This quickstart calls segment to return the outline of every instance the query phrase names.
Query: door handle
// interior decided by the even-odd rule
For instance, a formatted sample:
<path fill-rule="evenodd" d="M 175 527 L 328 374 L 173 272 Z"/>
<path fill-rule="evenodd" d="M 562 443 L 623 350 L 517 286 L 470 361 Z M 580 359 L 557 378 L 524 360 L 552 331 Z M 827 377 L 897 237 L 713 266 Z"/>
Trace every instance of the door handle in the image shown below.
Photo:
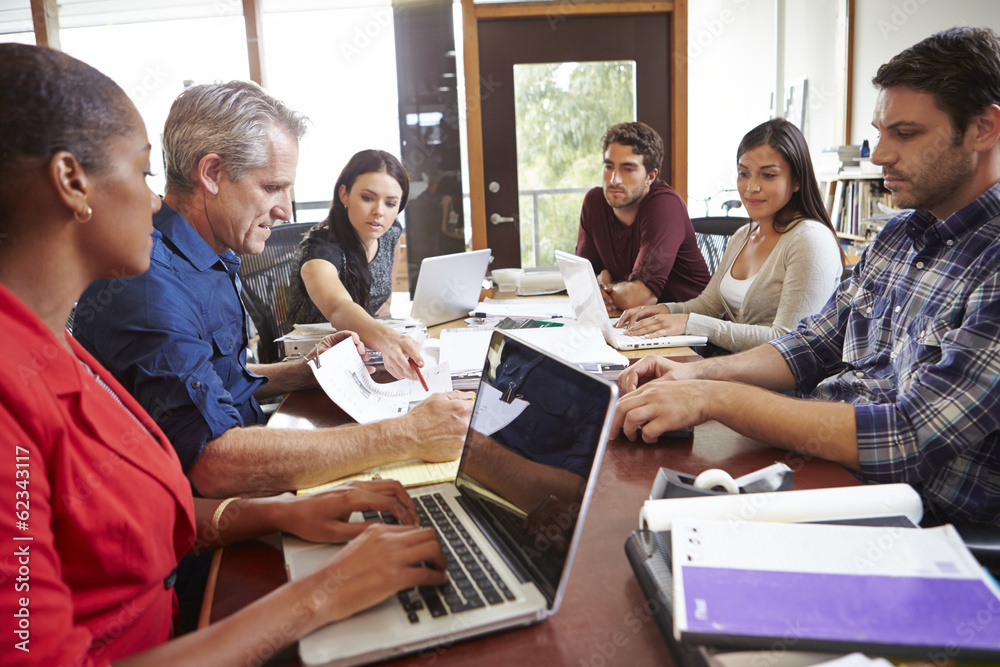
<path fill-rule="evenodd" d="M 510 223 L 515 221 L 515 217 L 504 217 L 497 213 L 493 213 L 490 218 L 490 222 L 495 225 L 503 223 Z"/>

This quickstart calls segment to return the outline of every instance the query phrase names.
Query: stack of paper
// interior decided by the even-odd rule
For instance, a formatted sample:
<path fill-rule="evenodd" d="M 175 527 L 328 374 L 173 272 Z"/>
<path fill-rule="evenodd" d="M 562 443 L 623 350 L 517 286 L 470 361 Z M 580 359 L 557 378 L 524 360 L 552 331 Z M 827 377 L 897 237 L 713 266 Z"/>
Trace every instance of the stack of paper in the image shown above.
<path fill-rule="evenodd" d="M 292 331 L 287 334 L 276 339 L 276 342 L 282 342 L 286 356 L 305 355 L 312 351 L 319 342 L 328 335 L 337 331 L 329 322 L 311 324 L 295 324 Z M 410 335 L 421 340 L 427 329 L 419 321 L 408 318 L 377 318 L 378 322 L 393 329 L 398 332 Z"/>
<path fill-rule="evenodd" d="M 398 481 L 405 487 L 410 487 L 454 481 L 458 470 L 460 458 L 453 461 L 433 463 L 416 460 L 405 461 L 376 467 L 317 486 L 299 490 L 296 495 L 304 495 L 324 491 L 348 482 L 384 479 L 393 479 Z"/>
<path fill-rule="evenodd" d="M 571 325 L 560 327 L 508 330 L 509 334 L 575 364 L 591 364 L 628 366 L 629 360 L 606 343 L 598 327 Z M 493 331 L 488 329 L 446 329 L 441 332 L 440 363 L 448 364 L 453 373 L 481 372 Z"/>

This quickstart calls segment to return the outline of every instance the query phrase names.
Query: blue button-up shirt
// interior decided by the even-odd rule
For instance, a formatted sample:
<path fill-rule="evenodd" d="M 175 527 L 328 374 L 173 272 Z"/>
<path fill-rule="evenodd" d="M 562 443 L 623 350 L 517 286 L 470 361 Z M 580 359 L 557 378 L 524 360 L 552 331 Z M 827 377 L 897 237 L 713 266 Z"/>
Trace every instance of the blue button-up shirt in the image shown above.
<path fill-rule="evenodd" d="M 909 211 L 893 219 L 867 249 L 849 281 L 845 281 L 820 313 L 801 322 L 798 330 L 772 342 L 788 362 L 800 391 L 819 399 L 854 403 L 862 481 L 906 482 L 918 489 L 932 515 L 945 521 L 1000 524 L 1000 248 L 1000 187 L 999 183 L 976 200 L 940 222 L 925 211 Z"/>
<path fill-rule="evenodd" d="M 78 302 L 72 335 L 125 386 L 171 439 L 185 471 L 195 462 L 206 442 L 218 437 L 231 428 L 263 423 L 264 418 L 252 393 L 267 380 L 246 369 L 247 334 L 237 271 L 241 260 L 230 250 L 218 255 L 180 214 L 164 204 L 155 216 L 150 270 L 139 276 L 98 280 L 85 291 Z"/>

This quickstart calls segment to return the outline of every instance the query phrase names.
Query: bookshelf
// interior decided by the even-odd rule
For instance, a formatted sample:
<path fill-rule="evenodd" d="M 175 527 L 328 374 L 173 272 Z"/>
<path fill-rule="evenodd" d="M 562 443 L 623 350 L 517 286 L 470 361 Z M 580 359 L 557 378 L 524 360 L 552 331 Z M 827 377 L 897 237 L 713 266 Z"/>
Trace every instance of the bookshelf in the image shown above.
<path fill-rule="evenodd" d="M 822 191 L 827 209 L 838 235 L 846 244 L 863 245 L 870 241 L 890 218 L 892 214 L 884 210 L 893 208 L 892 194 L 885 188 L 880 174 L 842 173 L 828 177 L 822 181 Z"/>

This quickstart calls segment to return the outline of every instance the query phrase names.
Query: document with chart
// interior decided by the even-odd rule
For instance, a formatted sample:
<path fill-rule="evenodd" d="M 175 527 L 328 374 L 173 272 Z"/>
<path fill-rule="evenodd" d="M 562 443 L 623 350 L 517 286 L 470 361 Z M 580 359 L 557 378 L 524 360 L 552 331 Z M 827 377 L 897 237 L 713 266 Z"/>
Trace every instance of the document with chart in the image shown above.
<path fill-rule="evenodd" d="M 426 391 L 417 380 L 399 380 L 387 383 L 377 383 L 373 381 L 352 339 L 347 339 L 327 350 L 309 364 L 320 386 L 331 399 L 358 423 L 368 423 L 405 414 L 412 407 L 434 393 L 452 390 L 451 376 L 447 364 L 422 368 L 421 372 L 428 386 Z"/>

